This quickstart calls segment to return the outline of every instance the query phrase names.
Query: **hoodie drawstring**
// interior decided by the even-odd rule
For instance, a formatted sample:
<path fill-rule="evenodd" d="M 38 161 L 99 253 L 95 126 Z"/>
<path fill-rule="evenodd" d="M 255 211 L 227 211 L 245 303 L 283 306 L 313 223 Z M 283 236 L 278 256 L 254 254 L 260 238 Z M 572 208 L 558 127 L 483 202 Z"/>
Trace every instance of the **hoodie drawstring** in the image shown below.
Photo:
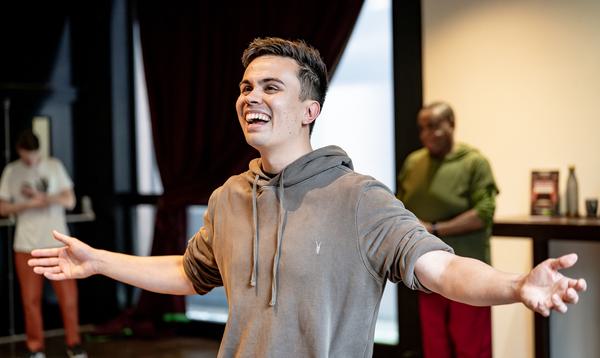
<path fill-rule="evenodd" d="M 278 270 L 281 253 L 281 246 L 283 235 L 283 228 L 286 214 L 284 206 L 284 191 L 283 172 L 282 170 L 278 189 L 279 199 L 279 213 L 277 233 L 277 242 L 273 262 L 272 275 L 271 300 L 269 303 L 270 306 L 275 306 L 277 299 L 277 292 L 278 286 L 277 282 L 278 278 Z M 252 270 L 250 281 L 250 286 L 255 287 L 256 283 L 258 260 L 258 244 L 259 236 L 258 221 L 257 198 L 257 184 L 259 179 L 259 175 L 256 175 L 253 182 L 252 191 L 253 226 L 254 231 L 253 236 L 253 247 Z"/>
<path fill-rule="evenodd" d="M 257 174 L 254 180 L 252 190 L 252 197 L 253 219 L 253 227 L 254 231 L 253 236 L 253 255 L 252 270 L 250 282 L 250 286 L 255 287 L 256 285 L 256 280 L 258 260 L 258 223 L 257 200 L 257 183 L 259 179 L 259 175 Z"/>
<path fill-rule="evenodd" d="M 277 299 L 277 291 L 278 269 L 280 258 L 281 245 L 282 241 L 283 233 L 283 226 L 286 214 L 284 206 L 284 187 L 283 174 L 283 169 L 280 176 L 279 195 L 279 221 L 277 233 L 277 244 L 274 258 L 273 262 L 272 277 L 272 290 L 271 297 L 270 306 L 275 306 Z"/>

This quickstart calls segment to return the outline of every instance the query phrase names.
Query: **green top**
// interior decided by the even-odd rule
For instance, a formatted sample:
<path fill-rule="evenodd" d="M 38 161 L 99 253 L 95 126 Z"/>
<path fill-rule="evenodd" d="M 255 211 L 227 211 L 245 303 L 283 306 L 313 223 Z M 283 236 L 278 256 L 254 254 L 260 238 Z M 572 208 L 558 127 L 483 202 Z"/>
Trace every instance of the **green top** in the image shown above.
<path fill-rule="evenodd" d="M 495 197 L 499 192 L 495 183 L 490 165 L 485 157 L 477 150 L 465 144 L 456 144 L 453 150 L 442 159 L 432 158 L 425 147 L 410 154 L 404 163 L 398 177 L 398 197 L 419 219 L 429 222 L 437 222 L 446 221 L 472 208 L 476 210 L 485 225 L 482 229 L 465 234 L 443 237 L 442 239 L 454 249 L 456 254 L 463 256 L 471 257 L 490 263 L 490 252 L 489 243 L 495 207 Z"/>

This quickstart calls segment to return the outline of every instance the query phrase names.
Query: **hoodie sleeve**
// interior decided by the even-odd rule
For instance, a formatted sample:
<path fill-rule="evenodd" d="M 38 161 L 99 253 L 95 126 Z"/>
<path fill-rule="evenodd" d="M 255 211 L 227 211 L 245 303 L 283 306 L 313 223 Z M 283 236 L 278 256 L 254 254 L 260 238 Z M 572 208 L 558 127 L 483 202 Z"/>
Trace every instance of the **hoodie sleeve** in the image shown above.
<path fill-rule="evenodd" d="M 214 202 L 215 191 L 209 200 L 208 208 L 204 215 L 204 225 L 189 241 L 183 260 L 184 271 L 192 283 L 196 291 L 200 294 L 207 294 L 212 288 L 223 285 L 222 280 L 215 258 L 213 251 L 213 229 L 214 205 L 210 205 Z"/>
<path fill-rule="evenodd" d="M 360 250 L 368 270 L 379 280 L 388 279 L 395 283 L 401 281 L 409 288 L 428 291 L 419 281 L 414 272 L 416 262 L 419 257 L 429 251 L 438 250 L 453 252 L 452 248 L 436 237 L 428 233 L 418 220 L 415 215 L 408 211 L 400 201 L 396 199 L 389 189 L 377 181 L 372 181 L 365 187 L 357 206 L 356 224 Z"/>

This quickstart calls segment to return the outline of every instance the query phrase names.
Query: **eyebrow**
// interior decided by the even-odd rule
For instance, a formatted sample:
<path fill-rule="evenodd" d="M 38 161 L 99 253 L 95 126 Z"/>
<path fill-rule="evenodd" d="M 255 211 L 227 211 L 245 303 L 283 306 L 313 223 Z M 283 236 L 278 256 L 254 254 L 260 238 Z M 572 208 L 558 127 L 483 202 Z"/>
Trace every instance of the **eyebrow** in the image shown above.
<path fill-rule="evenodd" d="M 260 85 L 261 84 L 262 84 L 270 82 L 275 82 L 280 83 L 280 84 L 285 86 L 285 83 L 281 80 L 277 78 L 273 78 L 269 77 L 270 78 L 265 78 L 258 81 Z M 241 86 L 245 84 L 251 84 L 249 80 L 242 80 L 239 84 L 239 86 Z"/>

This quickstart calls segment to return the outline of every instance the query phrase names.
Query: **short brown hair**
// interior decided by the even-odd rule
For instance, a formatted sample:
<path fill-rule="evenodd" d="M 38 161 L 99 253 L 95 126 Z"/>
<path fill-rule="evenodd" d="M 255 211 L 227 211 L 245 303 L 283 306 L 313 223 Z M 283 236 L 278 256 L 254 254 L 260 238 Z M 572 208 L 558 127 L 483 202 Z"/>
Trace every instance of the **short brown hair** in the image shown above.
<path fill-rule="evenodd" d="M 33 132 L 31 129 L 27 129 L 22 131 L 19 136 L 16 142 L 16 148 L 31 151 L 39 149 L 39 140 L 37 136 Z"/>

